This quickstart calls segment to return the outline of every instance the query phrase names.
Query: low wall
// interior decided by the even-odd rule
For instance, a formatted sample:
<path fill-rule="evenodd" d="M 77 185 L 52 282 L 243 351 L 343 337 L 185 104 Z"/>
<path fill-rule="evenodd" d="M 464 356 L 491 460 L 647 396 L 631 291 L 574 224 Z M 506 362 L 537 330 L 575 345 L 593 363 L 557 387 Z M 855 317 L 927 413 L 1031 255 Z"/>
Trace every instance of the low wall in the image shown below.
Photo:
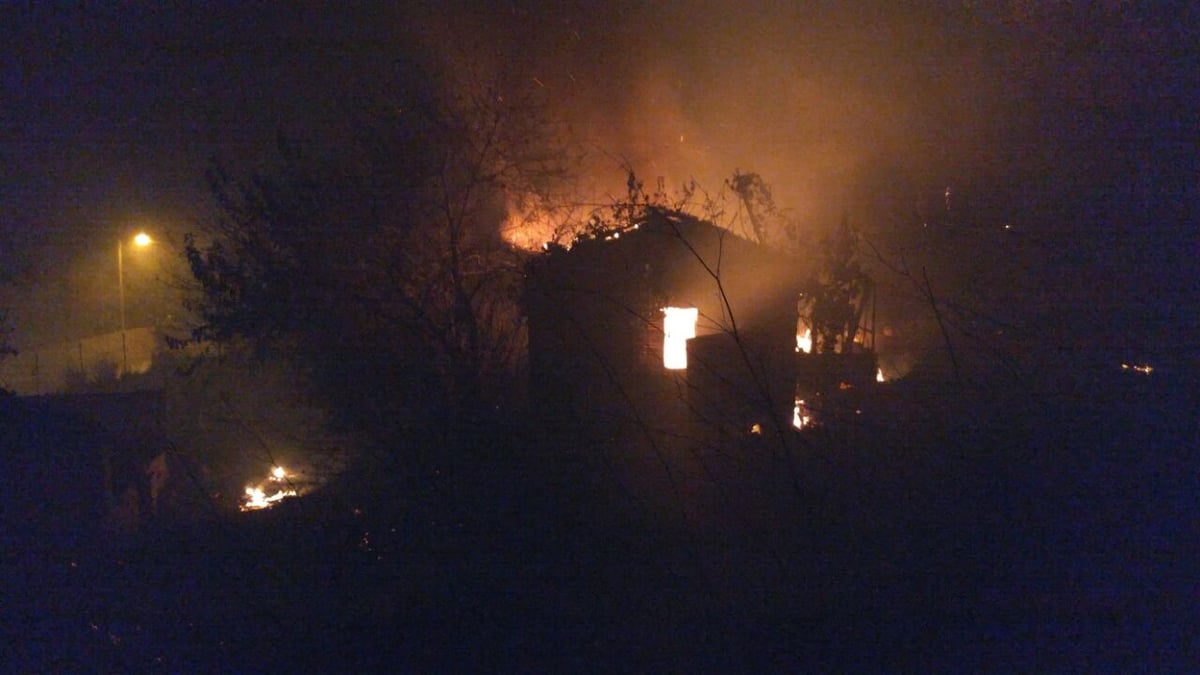
<path fill-rule="evenodd" d="M 22 348 L 17 355 L 0 360 L 0 386 L 22 395 L 38 395 L 66 392 L 68 383 L 82 374 L 90 378 L 106 374 L 118 375 L 123 373 L 122 334 L 118 331 L 71 341 L 30 348 Z M 151 366 L 155 356 L 164 345 L 160 332 L 151 326 L 127 329 L 125 336 L 125 353 L 127 357 L 129 373 L 145 373 Z"/>

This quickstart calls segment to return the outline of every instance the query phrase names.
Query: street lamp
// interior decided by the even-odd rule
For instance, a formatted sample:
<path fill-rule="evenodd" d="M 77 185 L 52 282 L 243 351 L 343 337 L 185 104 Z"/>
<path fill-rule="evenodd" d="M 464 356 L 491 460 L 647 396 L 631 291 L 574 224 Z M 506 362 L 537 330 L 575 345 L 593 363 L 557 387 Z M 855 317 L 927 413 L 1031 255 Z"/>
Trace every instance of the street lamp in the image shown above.
<path fill-rule="evenodd" d="M 122 377 L 128 374 L 128 365 L 126 335 L 125 297 L 123 263 L 124 239 L 118 239 L 118 278 L 122 360 Z M 145 232 L 140 232 L 133 237 L 132 241 L 135 247 L 143 248 L 154 242 Z"/>

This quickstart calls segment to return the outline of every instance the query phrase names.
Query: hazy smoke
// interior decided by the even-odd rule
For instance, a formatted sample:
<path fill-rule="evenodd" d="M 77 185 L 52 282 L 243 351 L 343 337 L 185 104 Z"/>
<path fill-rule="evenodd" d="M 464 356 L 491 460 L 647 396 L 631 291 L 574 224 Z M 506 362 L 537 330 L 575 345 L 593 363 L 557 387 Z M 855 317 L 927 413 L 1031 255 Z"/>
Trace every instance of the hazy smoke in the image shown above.
<path fill-rule="evenodd" d="M 736 169 L 760 172 L 775 188 L 777 200 L 805 221 L 829 222 L 845 211 L 868 220 L 906 214 L 952 187 L 985 217 L 1008 218 L 1013 210 L 1034 212 L 1054 203 L 1059 185 L 1047 187 L 1047 176 L 1089 164 L 1091 178 L 1117 179 L 1121 162 L 1087 160 L 1096 153 L 1085 144 L 1112 132 L 1129 107 L 1125 79 L 1144 75 L 1158 51 L 1166 20 L 1132 16 L 1118 3 L 1098 3 L 1088 8 L 1052 9 L 1033 3 L 760 3 L 739 7 L 721 1 L 680 3 L 512 3 L 487 13 L 460 8 L 419 18 L 409 35 L 451 58 L 502 63 L 548 90 L 552 102 L 593 150 L 594 172 L 620 184 L 619 164 L 626 160 L 651 183 L 660 176 L 671 186 L 694 178 L 713 191 Z"/>
<path fill-rule="evenodd" d="M 1060 233 L 1059 252 L 1088 235 L 1085 260 L 1103 256 L 1119 279 L 1191 261 L 1198 200 L 1196 95 L 1200 82 L 1193 44 L 1198 11 L 1186 3 L 1170 8 L 1113 1 L 1065 4 L 1021 1 L 861 2 L 588 2 L 371 3 L 369 7 L 249 3 L 156 10 L 27 8 L 7 13 L 3 81 L 16 140 L 5 146 L 6 265 L 35 269 L 74 267 L 87 252 L 106 250 L 140 213 L 157 229 L 194 230 L 205 197 L 200 176 L 210 154 L 222 154 L 235 169 L 250 169 L 271 154 L 277 129 L 302 129 L 301 139 L 337 146 L 347 110 L 394 94 L 399 70 L 422 73 L 418 51 L 458 67 L 501 68 L 544 93 L 588 152 L 595 198 L 623 193 L 622 163 L 629 163 L 651 187 L 660 176 L 670 188 L 693 178 L 712 191 L 736 170 L 759 172 L 773 187 L 777 203 L 811 228 L 829 227 L 846 211 L 854 222 L 880 227 L 940 207 L 947 187 L 976 223 L 1029 225 Z M 1148 279 L 1139 293 L 1164 290 Z M 38 312 L 20 311 L 17 325 Z"/>

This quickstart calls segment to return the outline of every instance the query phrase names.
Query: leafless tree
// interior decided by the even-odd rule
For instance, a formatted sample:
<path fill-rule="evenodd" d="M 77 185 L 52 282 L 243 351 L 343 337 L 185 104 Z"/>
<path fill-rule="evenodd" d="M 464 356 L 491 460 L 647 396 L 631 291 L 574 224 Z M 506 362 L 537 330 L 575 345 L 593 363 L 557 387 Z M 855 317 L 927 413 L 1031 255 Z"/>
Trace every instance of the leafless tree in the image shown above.
<path fill-rule="evenodd" d="M 278 167 L 239 178 L 220 168 L 210 175 L 221 215 L 205 233 L 187 238 L 187 255 L 202 292 L 190 303 L 200 320 L 195 337 L 222 342 L 246 338 L 262 352 L 285 356 L 302 365 L 344 422 L 377 430 L 462 428 L 445 418 L 478 415 L 501 400 L 504 381 L 514 377 L 523 348 L 517 303 L 522 253 L 502 240 L 501 229 L 518 199 L 547 201 L 569 177 L 569 156 L 534 87 L 472 75 L 446 86 L 421 86 L 400 92 L 397 99 L 355 119 L 352 145 L 319 154 L 312 145 L 281 140 Z"/>

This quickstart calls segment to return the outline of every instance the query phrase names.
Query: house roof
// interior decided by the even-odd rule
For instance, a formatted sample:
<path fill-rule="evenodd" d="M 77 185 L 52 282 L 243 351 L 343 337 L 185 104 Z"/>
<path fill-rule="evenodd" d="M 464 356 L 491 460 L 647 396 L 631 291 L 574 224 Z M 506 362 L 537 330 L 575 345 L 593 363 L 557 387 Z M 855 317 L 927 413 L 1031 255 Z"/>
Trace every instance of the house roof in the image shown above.
<path fill-rule="evenodd" d="M 606 300 L 638 307 L 640 311 L 655 311 L 665 306 L 697 306 L 701 316 L 699 332 L 717 332 L 757 325 L 766 320 L 795 320 L 795 302 L 808 266 L 799 257 L 750 241 L 712 223 L 677 211 L 652 209 L 628 226 L 600 231 L 576 240 L 571 247 L 552 247 L 530 263 L 526 305 L 535 314 L 539 303 L 548 302 L 545 311 L 554 311 L 554 305 L 573 300 L 586 303 Z"/>

